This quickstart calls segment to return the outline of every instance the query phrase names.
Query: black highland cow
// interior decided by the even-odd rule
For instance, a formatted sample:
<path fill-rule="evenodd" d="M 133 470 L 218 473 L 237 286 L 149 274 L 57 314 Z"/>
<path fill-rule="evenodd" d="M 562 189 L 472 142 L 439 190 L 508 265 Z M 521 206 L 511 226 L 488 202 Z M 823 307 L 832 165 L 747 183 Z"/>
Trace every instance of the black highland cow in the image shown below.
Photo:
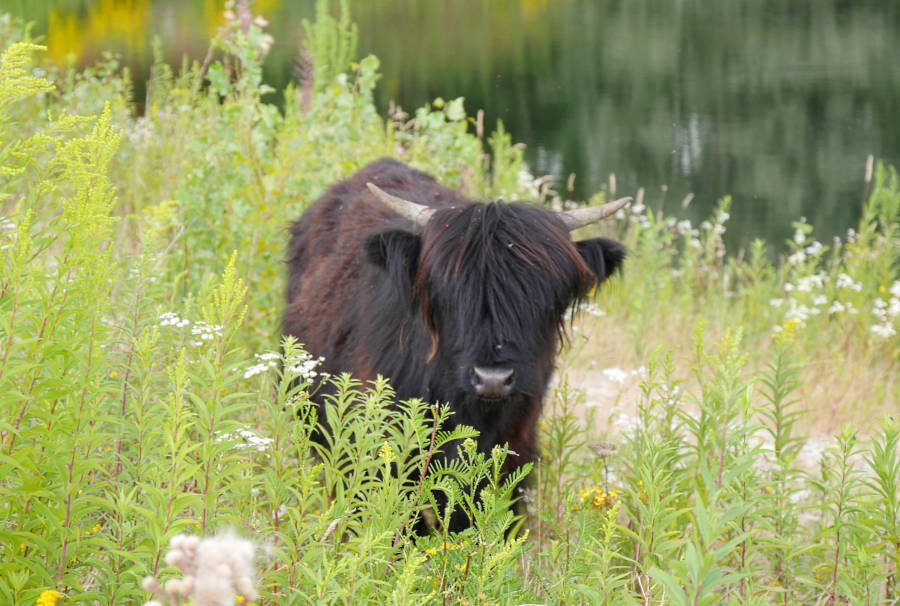
<path fill-rule="evenodd" d="M 450 423 L 471 425 L 479 431 L 478 450 L 488 454 L 494 445 L 505 443 L 519 455 L 507 457 L 506 472 L 536 458 L 536 426 L 564 328 L 565 311 L 587 297 L 593 286 L 619 268 L 625 255 L 624 246 L 610 239 L 596 238 L 572 242 L 568 231 L 609 216 L 628 201 L 623 199 L 603 206 L 556 213 L 534 205 L 502 202 L 478 203 L 438 184 L 431 176 L 390 159 L 380 159 L 332 188 L 291 227 L 288 261 L 287 305 L 282 323 L 285 334 L 293 335 L 315 356 L 324 356 L 323 370 L 332 374 L 348 371 L 361 380 L 374 380 L 379 373 L 390 379 L 399 400 L 417 397 L 426 401 L 449 404 L 453 412 Z"/>

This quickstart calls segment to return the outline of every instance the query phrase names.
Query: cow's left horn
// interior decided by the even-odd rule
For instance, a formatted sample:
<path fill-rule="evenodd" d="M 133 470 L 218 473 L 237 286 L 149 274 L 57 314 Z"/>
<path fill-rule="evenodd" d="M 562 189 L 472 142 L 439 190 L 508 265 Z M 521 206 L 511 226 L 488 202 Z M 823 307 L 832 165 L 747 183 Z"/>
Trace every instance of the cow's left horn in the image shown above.
<path fill-rule="evenodd" d="M 434 212 L 435 209 L 394 196 L 385 192 L 371 182 L 366 184 L 369 190 L 384 204 L 402 216 L 421 226 L 426 224 Z"/>
<path fill-rule="evenodd" d="M 590 224 L 599 221 L 612 215 L 633 199 L 630 197 L 626 197 L 595 207 L 581 208 L 557 213 L 570 231 Z"/>

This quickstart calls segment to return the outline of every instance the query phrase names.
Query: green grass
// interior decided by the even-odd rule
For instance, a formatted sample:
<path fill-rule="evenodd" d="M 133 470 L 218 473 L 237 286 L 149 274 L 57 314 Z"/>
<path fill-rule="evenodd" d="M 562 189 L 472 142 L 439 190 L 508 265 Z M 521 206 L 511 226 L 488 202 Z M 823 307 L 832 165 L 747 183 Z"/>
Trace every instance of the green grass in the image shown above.
<path fill-rule="evenodd" d="M 548 205 L 561 204 L 553 192 L 519 177 L 523 156 L 500 127 L 490 139 L 491 158 L 458 99 L 421 108 L 409 116 L 380 117 L 371 102 L 379 62 L 368 56 L 310 87 L 284 90 L 284 112 L 262 101 L 261 61 L 268 46 L 261 27 L 228 27 L 215 39 L 209 65 L 155 66 L 145 114 L 135 118 L 130 83 L 113 59 L 82 72 L 33 71 L 39 53 L 16 22 L 4 21 L 0 97 L 0 603 L 141 603 L 154 597 L 150 590 L 191 572 L 192 535 L 207 537 L 231 529 L 255 545 L 253 588 L 239 562 L 216 577 L 225 590 L 262 604 L 357 603 L 519 604 L 524 603 L 692 604 L 897 603 L 899 588 L 900 502 L 897 404 L 900 228 L 900 187 L 893 168 L 874 169 L 863 214 L 852 235 L 824 246 L 813 242 L 802 222 L 785 258 L 770 261 L 761 242 L 732 254 L 723 245 L 729 200 L 706 225 L 689 226 L 637 206 L 604 229 L 630 246 L 626 273 L 599 290 L 604 316 L 578 318 L 541 426 L 542 451 L 525 494 L 511 494 L 511 482 L 497 474 L 506 450 L 476 454 L 467 429 L 445 433 L 420 401 L 389 408 L 390 386 L 343 378 L 328 419 L 340 437 L 324 450 L 309 440 L 315 420 L 305 387 L 316 365 L 295 344 L 279 342 L 286 226 L 332 183 L 381 155 L 394 155 L 475 197 L 530 197 Z M 415 537 L 411 525 L 441 492 L 474 520 L 466 532 Z M 310 43 L 318 63 L 354 55 L 347 21 L 327 19 L 321 9 Z M 599 403 L 586 400 L 589 386 L 612 367 L 641 368 L 628 385 Z M 803 454 L 810 430 L 834 434 L 819 457 Z M 182 587 L 171 603 L 210 604 L 202 590 Z M 459 465 L 443 468 L 430 454 L 460 447 Z M 515 519 L 508 507 L 519 498 L 528 515 Z M 490 488 L 477 500 L 470 487 L 481 480 Z M 236 554 L 245 543 L 221 536 Z M 628 423 L 603 424 L 614 411 Z"/>

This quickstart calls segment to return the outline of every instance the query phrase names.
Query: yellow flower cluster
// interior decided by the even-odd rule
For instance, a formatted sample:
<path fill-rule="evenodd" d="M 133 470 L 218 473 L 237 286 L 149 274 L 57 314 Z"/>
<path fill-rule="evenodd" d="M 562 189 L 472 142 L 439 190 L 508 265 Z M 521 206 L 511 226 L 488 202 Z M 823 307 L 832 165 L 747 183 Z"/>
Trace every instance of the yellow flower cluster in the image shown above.
<path fill-rule="evenodd" d="M 395 458 L 391 444 L 385 441 L 381 447 L 379 451 L 378 456 L 382 458 L 386 464 L 389 464 L 396 459 Z"/>
<path fill-rule="evenodd" d="M 790 343 L 794 340 L 796 333 L 796 328 L 802 325 L 801 322 L 795 319 L 790 319 L 780 326 L 780 330 L 775 335 L 775 341 L 780 344 L 786 344 Z"/>
<path fill-rule="evenodd" d="M 61 596 L 60 592 L 53 590 L 43 590 L 36 602 L 36 606 L 56 606 L 57 600 Z"/>
<path fill-rule="evenodd" d="M 470 541 L 465 540 L 459 543 L 451 543 L 443 542 L 439 547 L 433 548 L 428 548 L 424 550 L 426 554 L 432 555 L 436 555 L 438 551 L 451 551 L 461 549 L 468 546 Z"/>
<path fill-rule="evenodd" d="M 619 493 L 614 489 L 607 490 L 597 486 L 586 488 L 578 492 L 579 501 L 579 505 L 584 506 L 589 503 L 593 507 L 597 509 L 604 509 L 612 505 L 619 497 Z"/>

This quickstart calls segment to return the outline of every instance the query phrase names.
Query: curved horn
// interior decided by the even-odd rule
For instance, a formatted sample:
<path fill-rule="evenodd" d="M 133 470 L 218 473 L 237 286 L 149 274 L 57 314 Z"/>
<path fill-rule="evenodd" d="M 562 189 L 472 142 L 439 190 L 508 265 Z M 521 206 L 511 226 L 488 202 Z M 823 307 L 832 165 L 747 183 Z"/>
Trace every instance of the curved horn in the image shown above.
<path fill-rule="evenodd" d="M 385 192 L 369 181 L 366 186 L 381 202 L 399 214 L 420 226 L 424 226 L 428 221 L 434 212 L 435 209 L 394 196 Z"/>
<path fill-rule="evenodd" d="M 630 197 L 625 197 L 599 206 L 582 208 L 556 213 L 565 224 L 569 231 L 582 227 L 601 220 L 612 215 L 633 199 Z"/>

